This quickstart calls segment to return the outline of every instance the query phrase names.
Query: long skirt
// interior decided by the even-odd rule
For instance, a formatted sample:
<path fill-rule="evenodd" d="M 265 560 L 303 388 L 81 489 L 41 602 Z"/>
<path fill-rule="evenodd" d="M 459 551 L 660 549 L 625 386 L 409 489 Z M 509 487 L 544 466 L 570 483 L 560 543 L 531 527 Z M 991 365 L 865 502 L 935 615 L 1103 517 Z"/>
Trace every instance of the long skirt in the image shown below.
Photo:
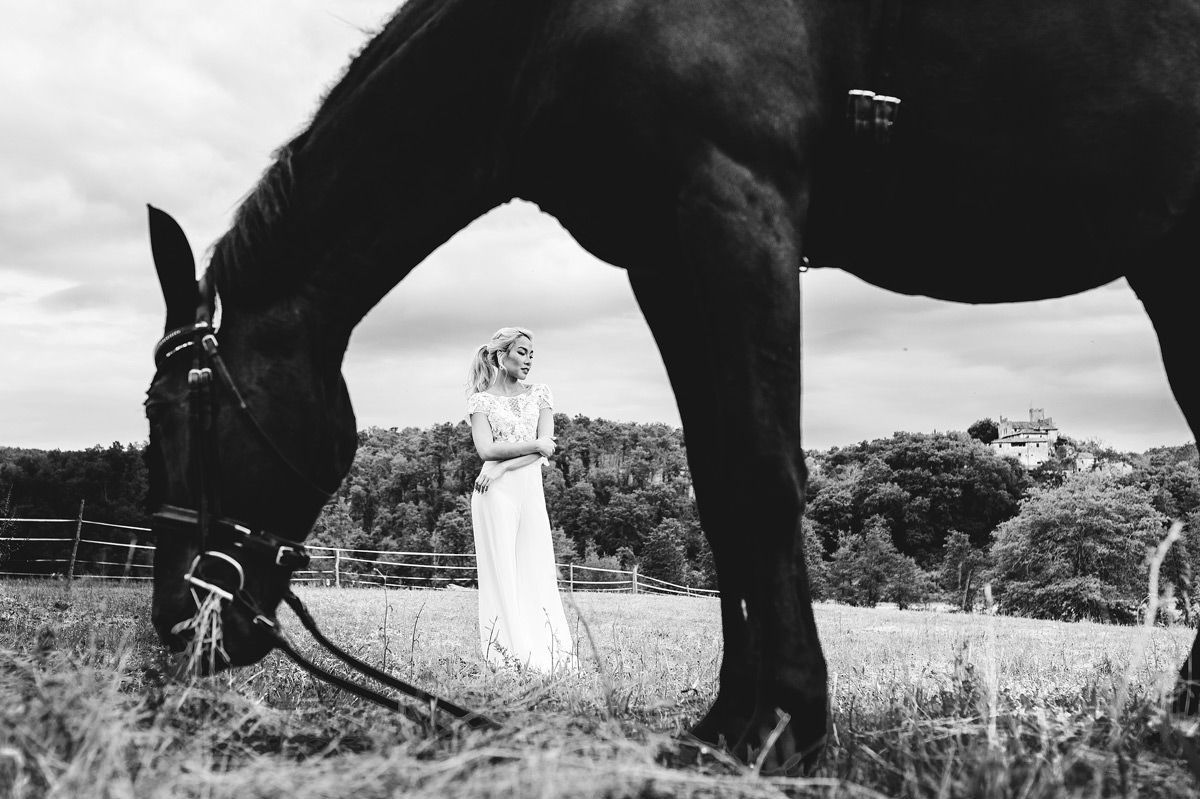
<path fill-rule="evenodd" d="M 558 587 L 550 524 L 546 509 L 540 465 L 536 463 L 509 471 L 492 483 L 486 493 L 472 493 L 472 515 L 478 573 L 480 643 L 485 658 L 493 664 L 522 667 L 545 673 L 575 668 L 577 662 Z"/>

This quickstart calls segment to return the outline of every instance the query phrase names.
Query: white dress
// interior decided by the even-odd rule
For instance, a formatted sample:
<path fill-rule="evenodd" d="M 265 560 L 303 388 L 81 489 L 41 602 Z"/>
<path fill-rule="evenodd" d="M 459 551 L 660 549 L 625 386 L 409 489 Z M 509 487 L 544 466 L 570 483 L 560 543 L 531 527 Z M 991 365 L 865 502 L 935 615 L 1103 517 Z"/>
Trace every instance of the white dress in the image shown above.
<path fill-rule="evenodd" d="M 472 493 L 472 515 L 478 573 L 480 642 L 485 658 L 492 663 L 515 665 L 546 673 L 577 666 L 571 637 L 558 590 L 550 526 L 544 498 L 541 469 L 544 459 L 509 471 L 491 483 L 486 493 Z M 468 397 L 468 414 L 486 413 L 495 442 L 533 441 L 537 436 L 537 424 L 541 409 L 553 407 L 549 387 L 532 383 L 524 393 L 510 398 L 479 392 Z"/>

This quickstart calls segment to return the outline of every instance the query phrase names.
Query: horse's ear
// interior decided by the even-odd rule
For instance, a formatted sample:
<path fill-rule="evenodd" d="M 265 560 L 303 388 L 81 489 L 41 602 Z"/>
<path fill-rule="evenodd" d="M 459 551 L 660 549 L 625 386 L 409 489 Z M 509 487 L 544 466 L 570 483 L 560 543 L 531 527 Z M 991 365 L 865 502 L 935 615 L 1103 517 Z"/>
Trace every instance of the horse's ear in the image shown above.
<path fill-rule="evenodd" d="M 194 321 L 199 298 L 195 274 L 195 261 L 185 234 L 176 221 L 164 211 L 148 205 L 150 237 L 153 257 L 167 309 L 165 330 L 169 330 L 186 325 Z"/>

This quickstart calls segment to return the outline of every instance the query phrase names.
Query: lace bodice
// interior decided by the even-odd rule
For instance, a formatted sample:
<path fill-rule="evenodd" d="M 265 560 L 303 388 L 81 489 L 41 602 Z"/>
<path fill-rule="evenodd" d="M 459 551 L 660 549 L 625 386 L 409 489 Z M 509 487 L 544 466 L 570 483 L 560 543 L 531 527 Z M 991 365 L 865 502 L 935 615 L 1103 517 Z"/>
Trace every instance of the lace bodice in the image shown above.
<path fill-rule="evenodd" d="M 531 384 L 526 392 L 510 397 L 499 396 L 484 392 L 469 395 L 467 402 L 468 422 L 471 414 L 481 412 L 487 415 L 494 440 L 498 442 L 510 442 L 529 441 L 537 438 L 537 425 L 541 409 L 553 407 L 553 399 L 549 388 L 544 384 Z"/>

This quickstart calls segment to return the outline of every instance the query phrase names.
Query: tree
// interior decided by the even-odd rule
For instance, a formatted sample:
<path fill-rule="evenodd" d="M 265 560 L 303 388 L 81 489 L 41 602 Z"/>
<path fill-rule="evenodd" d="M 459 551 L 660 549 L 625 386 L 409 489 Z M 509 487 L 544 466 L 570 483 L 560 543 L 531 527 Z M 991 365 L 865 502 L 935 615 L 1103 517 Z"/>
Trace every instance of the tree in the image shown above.
<path fill-rule="evenodd" d="M 574 542 L 566 535 L 562 528 L 558 527 L 554 527 L 551 532 L 552 544 L 556 563 L 564 565 L 578 563 L 581 559 L 574 546 Z"/>
<path fill-rule="evenodd" d="M 416 503 L 405 501 L 391 506 L 382 508 L 376 518 L 373 539 L 380 549 L 388 549 L 400 551 L 426 551 L 430 550 L 431 531 L 426 528 L 426 515 Z"/>
<path fill-rule="evenodd" d="M 913 604 L 926 601 L 932 589 L 932 578 L 910 557 L 897 553 L 892 563 L 891 575 L 888 581 L 886 597 L 897 604 L 899 609 L 904 610 Z"/>
<path fill-rule="evenodd" d="M 351 516 L 349 502 L 344 498 L 335 496 L 323 508 L 307 540 L 309 544 L 342 548 L 354 548 L 359 545 L 362 531 Z"/>
<path fill-rule="evenodd" d="M 1144 488 L 1153 496 L 1156 509 L 1173 518 L 1182 519 L 1200 508 L 1200 471 L 1195 460 L 1177 460 L 1161 452 L 1156 452 L 1138 462 L 1127 480 Z"/>
<path fill-rule="evenodd" d="M 893 544 L 886 520 L 877 516 L 869 520 L 863 532 L 847 536 L 833 556 L 829 571 L 834 596 L 847 604 L 874 607 L 885 598 L 899 554 Z"/>
<path fill-rule="evenodd" d="M 855 478 L 833 479 L 820 475 L 810 479 L 808 490 L 809 495 L 805 510 L 805 527 L 812 531 L 820 542 L 823 553 L 831 553 L 837 549 L 841 537 L 860 527 L 860 509 L 856 506 L 852 490 Z"/>
<path fill-rule="evenodd" d="M 822 541 L 814 525 L 807 522 L 803 522 L 804 539 L 804 557 L 809 586 L 810 596 L 817 601 L 831 597 L 830 571 L 829 566 L 825 559 L 825 554 Z"/>
<path fill-rule="evenodd" d="M 475 565 L 475 559 L 464 556 L 474 552 L 474 541 L 471 511 L 466 501 L 460 501 L 458 507 L 440 514 L 433 531 L 432 544 L 433 552 L 463 555 L 462 557 L 446 557 L 440 554 L 433 559 L 437 566 L 467 567 Z M 435 576 L 458 582 L 470 581 L 471 577 L 461 568 L 440 568 L 433 571 L 425 570 L 425 576 Z"/>
<path fill-rule="evenodd" d="M 974 546 L 966 534 L 953 529 L 946 537 L 942 562 L 938 574 L 938 585 L 948 593 L 952 600 L 962 611 L 969 611 L 973 608 L 989 564 L 987 553 L 983 550 Z"/>
<path fill-rule="evenodd" d="M 647 537 L 643 550 L 640 566 L 640 573 L 645 576 L 679 585 L 684 584 L 687 578 L 686 565 L 682 544 L 684 533 L 683 525 L 677 519 L 666 519 L 653 529 Z"/>
<path fill-rule="evenodd" d="M 1078 475 L 1068 478 L 1060 488 L 1035 490 L 1022 504 L 1019 514 L 996 528 L 992 552 L 999 605 L 1004 612 L 1031 617 L 1070 620 L 1088 619 L 1129 623 L 1136 620 L 1136 610 L 1147 591 L 1146 551 L 1162 536 L 1167 518 L 1154 508 L 1147 491 L 1104 476 Z"/>
<path fill-rule="evenodd" d="M 983 444 L 988 445 L 994 441 L 999 437 L 997 424 L 990 418 L 984 418 L 977 421 L 968 428 L 967 432 L 969 436 Z"/>
<path fill-rule="evenodd" d="M 614 495 L 603 509 L 601 527 L 596 536 L 597 543 L 602 552 L 615 552 L 621 548 L 628 548 L 635 553 L 640 552 L 646 537 L 654 525 L 653 510 L 640 503 L 635 494 L 621 494 Z"/>
<path fill-rule="evenodd" d="M 697 549 L 695 554 L 688 557 L 688 561 L 690 573 L 688 584 L 694 587 L 712 590 L 718 589 L 718 584 L 715 559 L 711 549 L 700 534 L 703 546 Z"/>
<path fill-rule="evenodd" d="M 469 506 L 454 509 L 440 514 L 432 534 L 433 551 L 441 553 L 461 554 L 474 552 L 474 538 L 471 512 Z"/>
<path fill-rule="evenodd" d="M 590 482 L 583 480 L 575 483 L 560 494 L 557 503 L 549 508 L 552 522 L 561 528 L 574 543 L 577 552 L 584 553 L 589 545 L 597 540 L 602 526 L 602 513 L 593 487 Z"/>
<path fill-rule="evenodd" d="M 1200 617 L 1200 510 L 1194 510 L 1186 517 L 1181 537 L 1172 545 L 1160 569 L 1159 594 L 1172 591 L 1180 603 L 1189 624 L 1196 624 Z"/>

